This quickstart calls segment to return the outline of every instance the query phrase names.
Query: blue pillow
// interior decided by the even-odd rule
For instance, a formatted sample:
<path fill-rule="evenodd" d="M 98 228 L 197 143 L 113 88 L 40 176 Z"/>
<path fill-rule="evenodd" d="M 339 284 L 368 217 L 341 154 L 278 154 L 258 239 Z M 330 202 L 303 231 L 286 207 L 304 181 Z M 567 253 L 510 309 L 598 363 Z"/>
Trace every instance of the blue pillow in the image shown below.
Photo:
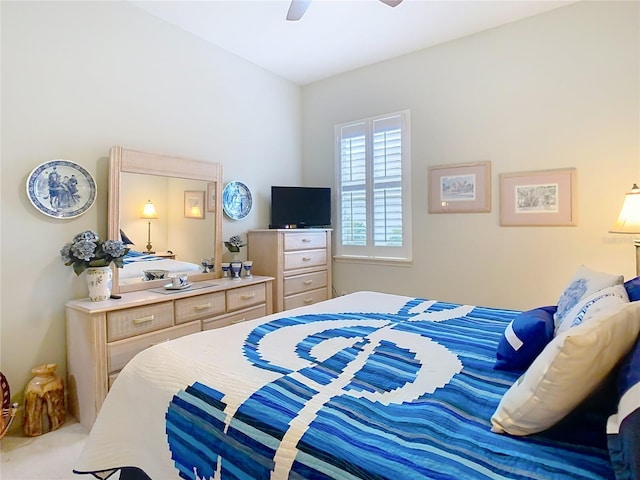
<path fill-rule="evenodd" d="M 640 478 L 640 337 L 633 350 L 627 355 L 620 368 L 618 375 L 618 385 L 619 401 L 617 414 L 610 417 L 607 426 L 607 439 L 610 457 L 616 476 L 616 480 L 631 480 Z"/>
<path fill-rule="evenodd" d="M 525 371 L 553 338 L 554 326 L 553 316 L 557 309 L 556 305 L 538 308 L 521 313 L 508 325 L 499 342 L 496 354 L 497 360 L 493 368 L 504 370 Z"/>
<path fill-rule="evenodd" d="M 624 283 L 624 286 L 628 294 L 629 298 L 631 302 L 640 300 L 640 275 Z"/>

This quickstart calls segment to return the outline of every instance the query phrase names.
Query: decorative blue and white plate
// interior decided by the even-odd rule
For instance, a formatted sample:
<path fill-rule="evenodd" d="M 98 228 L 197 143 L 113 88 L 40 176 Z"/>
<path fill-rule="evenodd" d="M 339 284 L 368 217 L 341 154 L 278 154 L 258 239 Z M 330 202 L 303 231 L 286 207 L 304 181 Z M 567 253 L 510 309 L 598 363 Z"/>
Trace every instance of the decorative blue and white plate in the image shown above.
<path fill-rule="evenodd" d="M 92 206 L 96 198 L 96 184 L 90 173 L 81 166 L 68 160 L 53 160 L 44 163 L 35 168 L 28 177 L 26 187 L 28 197 L 33 206 L 43 214 L 56 218 L 73 218 L 83 214 Z"/>
<path fill-rule="evenodd" d="M 232 219 L 238 220 L 247 216 L 252 208 L 252 196 L 248 187 L 244 184 L 238 181 L 228 182 L 222 193 L 223 209 L 226 215 Z"/>

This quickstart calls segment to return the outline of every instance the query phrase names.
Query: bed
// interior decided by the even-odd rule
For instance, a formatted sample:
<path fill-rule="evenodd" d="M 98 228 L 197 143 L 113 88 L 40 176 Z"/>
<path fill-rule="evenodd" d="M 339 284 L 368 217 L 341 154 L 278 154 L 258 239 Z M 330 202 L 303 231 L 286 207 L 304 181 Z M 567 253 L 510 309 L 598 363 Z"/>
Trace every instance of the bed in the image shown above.
<path fill-rule="evenodd" d="M 166 270 L 168 275 L 197 273 L 201 272 L 200 266 L 196 264 L 188 262 L 156 256 L 151 254 L 131 250 L 124 256 L 124 266 L 119 272 L 119 280 L 120 284 L 125 285 L 142 282 L 145 278 L 144 271 L 152 269 Z"/>
<path fill-rule="evenodd" d="M 129 362 L 118 377 L 104 403 L 74 472 L 106 478 L 118 471 L 121 480 L 186 478 L 201 479 L 427 479 L 612 479 L 616 476 L 607 444 L 606 422 L 618 404 L 617 378 L 619 361 L 589 397 L 553 426 L 532 434 L 497 432 L 510 427 L 497 418 L 507 392 L 522 381 L 522 372 L 496 367 L 496 352 L 521 312 L 371 292 L 359 292 L 309 306 L 181 338 L 146 349 Z M 637 338 L 640 314 L 635 301 L 622 310 L 625 324 L 634 323 Z M 619 359 L 628 358 L 635 338 L 627 340 Z M 629 336 L 629 328 L 617 336 Z"/>

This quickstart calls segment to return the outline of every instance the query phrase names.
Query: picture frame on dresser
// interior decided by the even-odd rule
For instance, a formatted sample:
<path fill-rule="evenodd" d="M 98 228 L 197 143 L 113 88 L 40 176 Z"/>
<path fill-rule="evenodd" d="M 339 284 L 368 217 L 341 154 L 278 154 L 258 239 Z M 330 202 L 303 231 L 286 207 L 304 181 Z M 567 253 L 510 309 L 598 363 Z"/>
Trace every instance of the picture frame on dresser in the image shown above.
<path fill-rule="evenodd" d="M 500 226 L 577 226 L 576 200 L 577 192 L 577 169 L 572 168 L 557 169 L 500 174 Z"/>
<path fill-rule="evenodd" d="M 474 213 L 491 212 L 491 162 L 486 160 L 481 162 L 436 166 L 428 168 L 428 211 L 435 214 L 454 213 Z"/>

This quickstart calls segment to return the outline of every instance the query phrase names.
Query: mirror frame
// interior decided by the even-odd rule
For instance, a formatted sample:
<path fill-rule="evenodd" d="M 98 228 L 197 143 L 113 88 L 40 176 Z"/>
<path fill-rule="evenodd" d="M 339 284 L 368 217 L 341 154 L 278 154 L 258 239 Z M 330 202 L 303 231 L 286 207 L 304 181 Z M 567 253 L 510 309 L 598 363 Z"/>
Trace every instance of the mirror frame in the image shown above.
<path fill-rule="evenodd" d="M 222 256 L 222 201 L 223 175 L 222 164 L 215 162 L 206 162 L 180 157 L 145 152 L 128 149 L 118 146 L 113 146 L 110 152 L 108 204 L 108 239 L 120 239 L 120 197 L 121 177 L 122 173 L 133 173 L 198 180 L 204 181 L 215 184 L 215 214 L 213 238 L 213 255 L 215 263 L 212 273 L 197 273 L 189 275 L 189 281 L 197 281 L 220 278 L 220 270 L 219 263 Z M 166 283 L 166 279 L 142 282 L 139 284 L 119 285 L 119 269 L 112 265 L 113 275 L 112 293 L 120 293 L 144 290 L 161 286 Z"/>

